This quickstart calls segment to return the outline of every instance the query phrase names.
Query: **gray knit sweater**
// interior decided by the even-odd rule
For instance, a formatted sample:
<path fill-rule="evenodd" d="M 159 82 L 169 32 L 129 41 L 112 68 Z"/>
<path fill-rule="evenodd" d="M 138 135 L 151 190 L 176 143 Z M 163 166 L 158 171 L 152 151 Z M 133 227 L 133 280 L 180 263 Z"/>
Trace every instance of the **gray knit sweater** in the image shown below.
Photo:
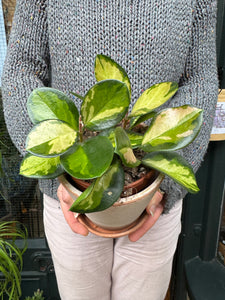
<path fill-rule="evenodd" d="M 180 88 L 176 95 L 165 106 L 176 106 L 184 104 L 190 104 L 204 109 L 204 122 L 200 134 L 194 142 L 182 151 L 182 155 L 186 158 L 196 171 L 200 164 L 206 151 L 212 125 L 217 96 L 217 84 L 215 38 L 216 12 L 216 1 L 202 0 L 119 0 L 18 0 L 2 80 L 2 86 L 5 118 L 9 132 L 13 141 L 21 153 L 25 153 L 24 144 L 26 136 L 32 125 L 27 114 L 26 103 L 27 97 L 33 89 L 42 86 L 51 86 L 64 92 L 71 96 L 67 91 L 72 91 L 84 95 L 91 85 L 95 83 L 93 71 L 93 62 L 96 54 L 106 54 L 123 66 L 131 80 L 132 92 L 132 104 L 143 91 L 153 84 L 165 81 L 174 81 L 179 82 Z M 161 187 L 168 194 L 165 211 L 169 211 L 176 201 L 184 196 L 186 192 L 167 177 Z M 48 195 L 56 198 L 57 180 L 40 180 L 40 189 Z M 79 100 L 75 99 L 77 107 L 81 106 Z"/>

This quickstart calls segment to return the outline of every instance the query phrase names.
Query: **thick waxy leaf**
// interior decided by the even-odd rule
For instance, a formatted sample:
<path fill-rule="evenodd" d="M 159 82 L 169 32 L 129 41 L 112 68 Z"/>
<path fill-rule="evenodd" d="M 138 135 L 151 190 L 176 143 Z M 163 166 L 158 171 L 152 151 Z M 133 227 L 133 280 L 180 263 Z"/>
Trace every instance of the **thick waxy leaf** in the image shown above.
<path fill-rule="evenodd" d="M 191 167 L 186 161 L 185 159 L 175 152 L 155 152 L 147 154 L 143 159 L 142 163 L 147 166 L 157 170 L 169 176 L 175 181 L 181 185 L 191 193 L 195 193 L 199 191 L 195 177 L 195 176 Z"/>
<path fill-rule="evenodd" d="M 153 120 L 148 130 L 144 136 L 142 143 L 146 152 L 161 150 L 176 150 L 184 147 L 187 145 L 195 138 L 199 131 L 202 123 L 202 110 L 188 105 L 185 105 L 180 107 L 166 109 L 159 113 Z"/>
<path fill-rule="evenodd" d="M 156 108 L 162 105 L 174 95 L 178 89 L 178 84 L 175 82 L 161 82 L 163 83 L 156 84 L 151 87 L 143 92 L 136 102 L 129 116 L 129 118 L 144 115 L 149 113 Z"/>
<path fill-rule="evenodd" d="M 84 99 L 84 97 L 79 94 L 78 94 L 74 92 L 70 92 L 70 93 L 78 98 L 83 101 Z"/>
<path fill-rule="evenodd" d="M 112 145 L 115 149 L 115 128 L 111 128 L 104 130 L 99 133 L 99 136 L 105 136 L 109 139 L 112 144 Z"/>
<path fill-rule="evenodd" d="M 116 152 L 120 157 L 124 165 L 128 167 L 135 167 L 139 165 L 140 165 L 141 162 L 136 158 L 133 152 L 129 138 L 124 129 L 120 127 L 117 127 L 115 130 L 116 151 Z"/>
<path fill-rule="evenodd" d="M 142 144 L 143 136 L 142 134 L 131 131 L 127 131 L 126 133 L 130 141 L 131 145 L 131 146 L 133 149 L 141 146 Z M 111 142 L 114 148 L 116 147 L 115 138 L 115 130 L 116 129 L 112 128 L 101 132 L 99 135 L 105 136 L 109 137 L 108 138 Z"/>
<path fill-rule="evenodd" d="M 64 169 L 62 167 L 60 163 L 60 158 L 58 157 L 53 157 L 49 158 L 39 157 L 32 155 L 28 153 L 24 158 L 20 166 L 20 174 L 27 177 L 34 178 L 41 178 L 45 179 L 49 178 L 55 178 L 64 173 Z"/>
<path fill-rule="evenodd" d="M 129 78 L 126 72 L 122 67 L 109 57 L 108 57 L 104 55 L 97 55 L 95 61 L 95 76 L 97 81 L 100 81 L 108 79 L 115 79 L 123 82 L 126 83 L 126 84 L 131 94 L 131 88 Z"/>
<path fill-rule="evenodd" d="M 27 138 L 26 143 L 26 149 L 27 151 L 36 155 L 47 157 L 50 156 L 56 156 L 61 154 L 65 152 L 73 145 L 75 141 L 77 136 L 77 132 L 66 123 L 59 120 L 48 120 L 39 123 L 31 130 Z"/>
<path fill-rule="evenodd" d="M 142 144 L 143 136 L 142 134 L 131 131 L 127 131 L 129 132 L 126 132 L 129 138 L 131 145 L 131 146 L 133 149 L 141 146 Z"/>
<path fill-rule="evenodd" d="M 88 91 L 82 104 L 81 110 L 82 120 L 85 126 L 86 127 L 91 130 L 101 130 L 112 127 L 121 121 L 127 112 L 130 101 L 129 91 L 128 90 L 126 84 L 116 80 L 107 80 L 99 82 L 95 85 Z"/>
<path fill-rule="evenodd" d="M 131 118 L 130 123 L 130 128 L 132 128 L 136 126 L 141 123 L 146 122 L 144 121 L 151 119 L 149 118 L 153 118 L 156 114 L 157 113 L 153 111 L 149 113 L 138 117 Z"/>
<path fill-rule="evenodd" d="M 33 123 L 36 124 L 42 121 L 50 119 L 58 119 L 66 122 L 76 130 L 78 130 L 79 113 L 75 105 L 71 99 L 67 97 L 64 93 L 58 90 L 51 88 L 43 87 L 34 90 L 28 98 L 27 107 L 30 118 Z"/>
<path fill-rule="evenodd" d="M 70 210 L 74 212 L 81 213 L 87 213 L 104 210 L 111 206 L 115 202 L 118 200 L 122 192 L 124 184 L 124 172 L 121 166 L 117 160 L 112 163 L 112 164 L 109 168 L 101 177 L 97 178 L 95 182 L 86 190 L 78 197 L 71 207 Z"/>
<path fill-rule="evenodd" d="M 107 170 L 111 163 L 113 158 L 114 150 L 111 143 L 107 137 L 101 136 L 96 136 L 98 137 L 91 138 L 82 143 L 78 144 L 75 149 L 72 153 L 67 153 L 61 157 L 61 162 L 63 166 L 67 173 L 68 173 L 74 177 L 80 179 L 89 179 L 99 177 Z"/>

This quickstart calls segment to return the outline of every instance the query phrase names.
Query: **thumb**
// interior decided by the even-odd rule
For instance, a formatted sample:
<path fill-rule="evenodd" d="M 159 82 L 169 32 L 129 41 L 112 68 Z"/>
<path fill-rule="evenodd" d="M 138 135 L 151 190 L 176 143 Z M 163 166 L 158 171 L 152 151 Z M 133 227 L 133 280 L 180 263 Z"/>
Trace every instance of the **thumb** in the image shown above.
<path fill-rule="evenodd" d="M 152 215 L 153 217 L 154 215 L 154 214 L 157 208 L 158 207 L 163 205 L 162 203 L 163 197 L 163 193 L 158 190 L 159 191 L 156 191 L 154 195 L 150 201 L 146 209 L 148 214 Z"/>
<path fill-rule="evenodd" d="M 66 189 L 60 184 L 59 188 L 58 189 L 58 197 L 60 200 L 61 208 L 63 212 L 65 218 L 67 222 L 70 227 L 74 232 L 85 236 L 88 235 L 89 231 L 88 230 L 83 224 L 79 223 L 79 221 L 77 217 L 77 214 L 74 213 L 69 210 L 73 202 L 73 200 L 70 196 Z"/>

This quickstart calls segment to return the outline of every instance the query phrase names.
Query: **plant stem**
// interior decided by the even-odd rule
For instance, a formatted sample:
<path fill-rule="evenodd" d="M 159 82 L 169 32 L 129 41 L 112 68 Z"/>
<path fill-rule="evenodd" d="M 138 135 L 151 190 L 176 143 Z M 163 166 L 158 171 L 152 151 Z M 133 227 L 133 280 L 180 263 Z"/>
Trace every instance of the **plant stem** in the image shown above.
<path fill-rule="evenodd" d="M 83 125 L 82 120 L 80 115 L 79 120 L 79 138 L 80 142 L 83 142 Z"/>
<path fill-rule="evenodd" d="M 128 114 L 127 112 L 122 122 L 122 128 L 125 129 L 126 129 L 127 126 L 129 122 L 129 120 L 127 116 L 128 116 Z"/>

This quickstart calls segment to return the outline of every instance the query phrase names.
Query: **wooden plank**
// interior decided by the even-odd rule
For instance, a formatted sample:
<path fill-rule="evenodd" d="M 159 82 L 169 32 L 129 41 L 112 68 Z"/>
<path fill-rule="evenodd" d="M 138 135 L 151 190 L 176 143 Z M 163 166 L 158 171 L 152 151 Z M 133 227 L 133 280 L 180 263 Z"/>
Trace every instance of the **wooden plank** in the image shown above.
<path fill-rule="evenodd" d="M 214 128 L 210 137 L 210 141 L 218 141 L 225 140 L 225 89 L 223 89 L 219 91 L 217 106 L 216 114 L 214 122 L 214 125 L 219 126 L 223 126 L 220 131 L 220 133 L 217 133 L 217 132 Z"/>
<path fill-rule="evenodd" d="M 2 3 L 4 18 L 6 32 L 7 40 L 8 41 L 9 36 L 12 26 L 13 18 L 16 4 L 16 0 L 2 0 Z"/>

